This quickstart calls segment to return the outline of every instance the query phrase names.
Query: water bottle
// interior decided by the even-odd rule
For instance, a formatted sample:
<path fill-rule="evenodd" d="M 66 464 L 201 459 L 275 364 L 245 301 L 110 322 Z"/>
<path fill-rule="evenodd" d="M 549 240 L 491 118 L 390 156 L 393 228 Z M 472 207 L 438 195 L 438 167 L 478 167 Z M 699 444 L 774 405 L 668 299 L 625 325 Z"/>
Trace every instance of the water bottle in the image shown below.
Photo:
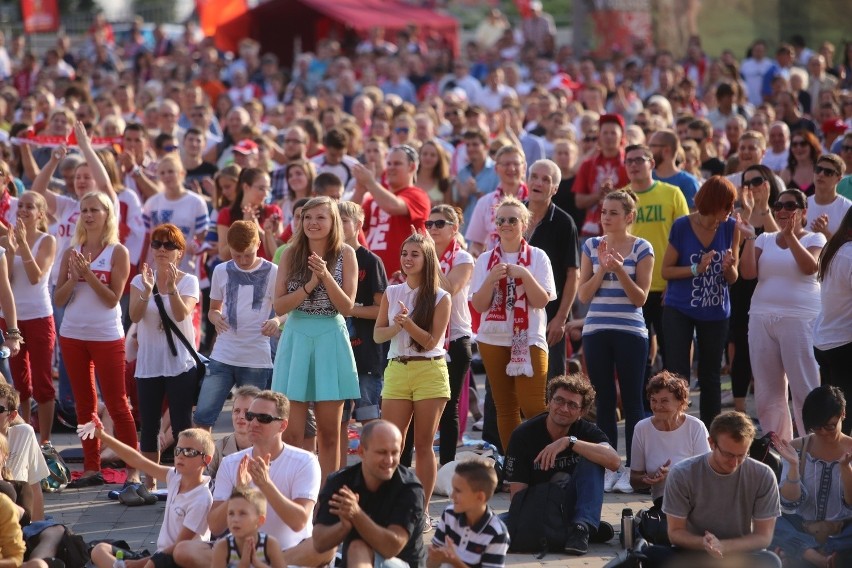
<path fill-rule="evenodd" d="M 124 551 L 118 550 L 116 553 L 116 558 L 113 565 L 113 568 L 126 568 L 126 564 L 124 560 Z"/>
<path fill-rule="evenodd" d="M 622 510 L 621 527 L 621 535 L 622 545 L 625 550 L 631 550 L 634 545 L 634 516 L 631 508 L 626 508 Z"/>

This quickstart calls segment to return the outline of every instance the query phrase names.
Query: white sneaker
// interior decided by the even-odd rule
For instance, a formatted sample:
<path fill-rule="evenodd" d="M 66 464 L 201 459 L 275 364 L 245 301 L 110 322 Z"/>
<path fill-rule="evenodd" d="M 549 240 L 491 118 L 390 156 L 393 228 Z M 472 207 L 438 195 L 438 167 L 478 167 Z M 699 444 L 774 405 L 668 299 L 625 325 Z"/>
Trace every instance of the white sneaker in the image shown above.
<path fill-rule="evenodd" d="M 622 468 L 618 468 L 620 469 L 616 471 L 605 470 L 604 485 L 604 489 L 605 493 L 611 493 L 614 487 L 620 478 L 622 472 Z"/>
<path fill-rule="evenodd" d="M 630 482 L 630 469 L 624 468 L 622 474 L 617 481 L 613 487 L 613 491 L 618 493 L 631 494 L 635 492 Z"/>

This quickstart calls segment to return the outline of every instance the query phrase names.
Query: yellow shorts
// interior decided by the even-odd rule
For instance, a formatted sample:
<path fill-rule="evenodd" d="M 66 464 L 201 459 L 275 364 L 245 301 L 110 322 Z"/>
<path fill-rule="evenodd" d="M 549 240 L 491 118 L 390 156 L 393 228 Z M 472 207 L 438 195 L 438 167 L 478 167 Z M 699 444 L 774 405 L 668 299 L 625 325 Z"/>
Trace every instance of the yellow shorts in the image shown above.
<path fill-rule="evenodd" d="M 400 362 L 391 360 L 385 371 L 382 398 L 389 399 L 417 401 L 431 399 L 450 399 L 450 390 L 448 372 L 446 360 L 442 358 L 436 360 Z"/>

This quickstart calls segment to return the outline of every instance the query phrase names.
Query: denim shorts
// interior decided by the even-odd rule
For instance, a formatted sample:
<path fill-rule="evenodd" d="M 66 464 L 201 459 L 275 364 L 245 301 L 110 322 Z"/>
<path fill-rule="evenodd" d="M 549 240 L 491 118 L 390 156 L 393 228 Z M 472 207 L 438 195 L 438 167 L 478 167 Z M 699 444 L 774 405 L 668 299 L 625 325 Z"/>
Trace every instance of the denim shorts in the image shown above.
<path fill-rule="evenodd" d="M 227 397 L 233 387 L 251 385 L 263 390 L 268 389 L 272 378 L 272 368 L 254 368 L 235 366 L 210 359 L 207 368 L 207 373 L 202 384 L 194 417 L 194 421 L 196 425 L 208 427 L 214 425 L 219 417 Z"/>

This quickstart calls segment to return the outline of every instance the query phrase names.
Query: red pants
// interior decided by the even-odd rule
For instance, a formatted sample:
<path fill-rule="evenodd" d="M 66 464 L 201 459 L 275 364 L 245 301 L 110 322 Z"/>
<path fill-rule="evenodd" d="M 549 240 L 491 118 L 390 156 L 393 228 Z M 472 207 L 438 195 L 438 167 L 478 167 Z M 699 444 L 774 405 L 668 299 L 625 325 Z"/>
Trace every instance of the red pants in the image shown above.
<path fill-rule="evenodd" d="M 55 338 L 55 329 L 53 315 L 30 320 L 21 320 L 17 322 L 25 341 L 21 344 L 19 354 L 9 360 L 15 388 L 19 392 L 22 403 L 28 404 L 29 399 L 34 398 L 39 403 L 53 402 L 56 395 L 52 375 L 52 366 Z M 0 326 L 5 334 L 7 328 L 6 319 L 0 319 Z"/>
<path fill-rule="evenodd" d="M 60 336 L 60 346 L 75 399 L 76 412 L 80 425 L 90 421 L 93 414 L 97 412 L 97 395 L 94 371 L 97 371 L 101 394 L 105 405 L 115 425 L 114 437 L 132 448 L 137 449 L 137 433 L 126 395 L 124 371 L 125 361 L 124 339 L 109 341 L 91 341 L 74 339 Z M 84 470 L 89 471 L 100 471 L 100 441 L 95 438 L 82 441 L 84 453 Z"/>

